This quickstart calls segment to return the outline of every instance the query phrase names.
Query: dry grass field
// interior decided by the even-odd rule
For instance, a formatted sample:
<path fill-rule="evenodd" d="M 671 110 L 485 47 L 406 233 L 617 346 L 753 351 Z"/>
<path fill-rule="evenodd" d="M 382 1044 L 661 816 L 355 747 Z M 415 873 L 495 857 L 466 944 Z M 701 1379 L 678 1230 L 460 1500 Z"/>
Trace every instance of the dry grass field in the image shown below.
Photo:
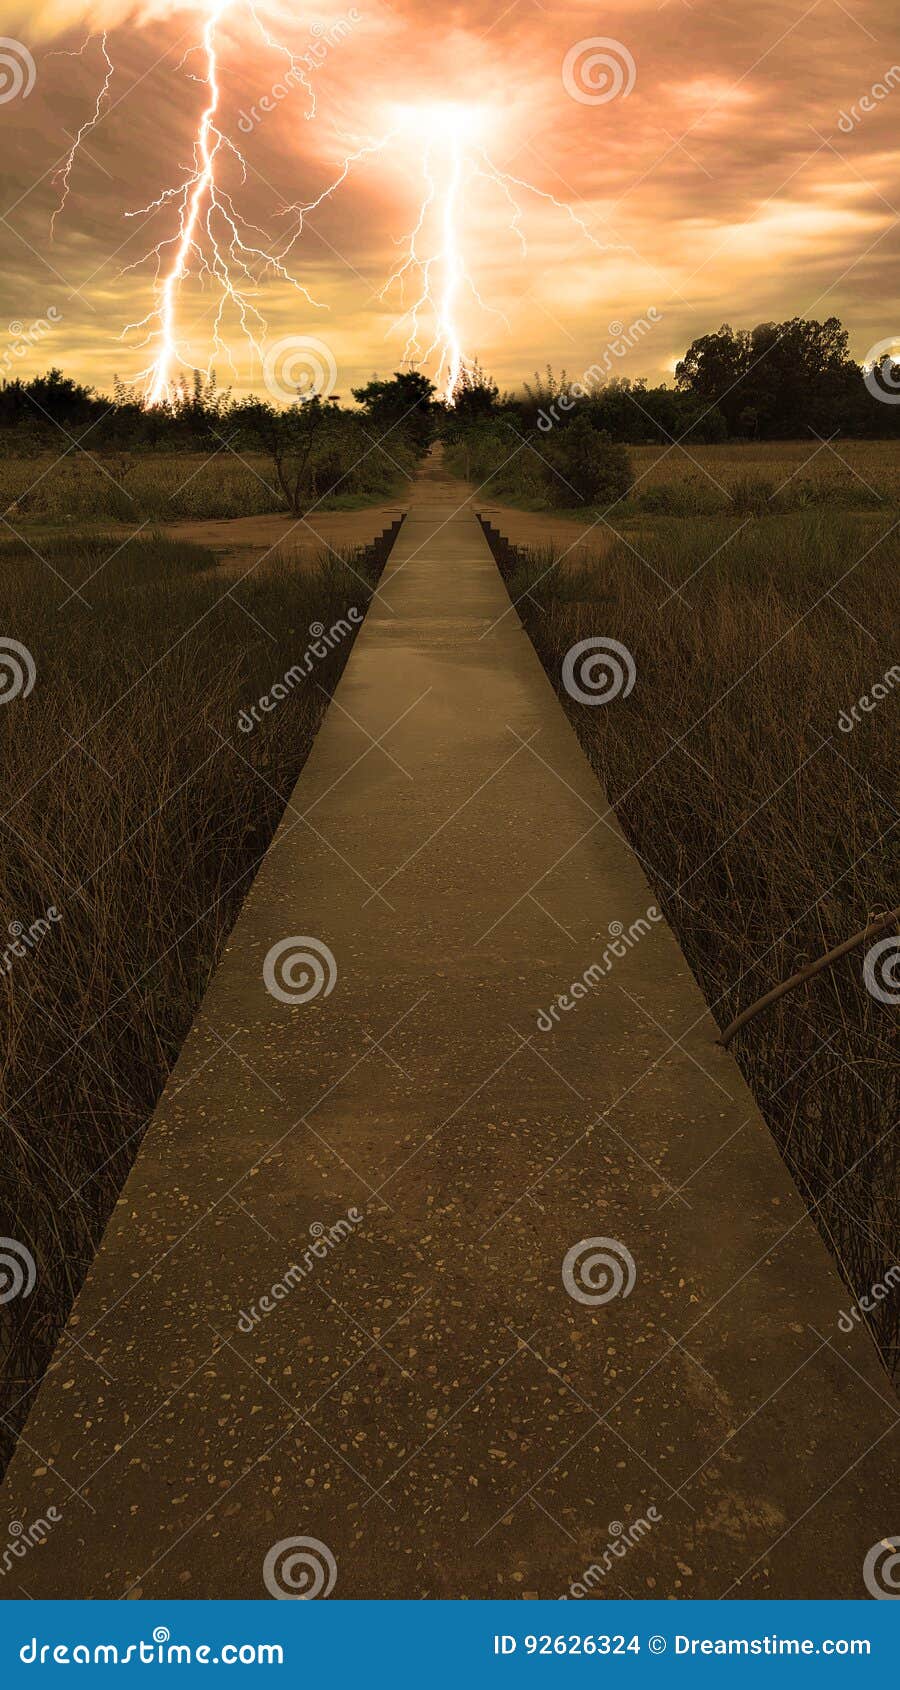
<path fill-rule="evenodd" d="M 887 441 L 835 440 L 828 445 L 813 439 L 805 441 L 747 443 L 743 442 L 683 448 L 644 446 L 629 448 L 640 487 L 677 483 L 693 475 L 728 489 L 748 477 L 771 483 L 776 488 L 809 481 L 819 488 L 841 489 L 855 484 L 874 498 L 900 499 L 900 443 Z"/>
<path fill-rule="evenodd" d="M 785 516 L 645 519 L 638 540 L 610 538 L 598 562 L 555 565 L 553 551 L 521 552 L 508 581 L 520 614 L 722 1027 L 766 991 L 900 902 L 900 854 L 896 746 L 900 689 L 887 684 L 875 709 L 848 713 L 897 663 L 896 632 L 900 618 L 900 535 L 896 515 L 812 511 Z M 848 1308 L 881 1281 L 900 1251 L 900 1148 L 897 1133 L 896 1009 L 867 991 L 858 950 L 747 1024 L 735 1040 L 735 1053 L 848 1286 Z M 634 657 L 638 679 L 630 695 L 599 709 L 572 700 L 561 683 L 561 661 L 575 642 L 599 637 L 620 640 Z M 887 1298 L 877 1304 L 872 1327 L 886 1365 L 895 1374 L 900 1362 L 900 1310 Z"/>
<path fill-rule="evenodd" d="M 46 525 L 104 521 L 138 524 L 147 520 L 162 524 L 184 519 L 237 518 L 280 511 L 286 508 L 269 459 L 258 453 L 223 448 L 216 453 L 185 452 L 93 453 L 88 450 L 36 457 L 0 456 L 0 514 L 17 528 L 33 521 Z M 392 442 L 391 456 L 376 450 L 368 452 L 338 481 L 342 469 L 326 465 L 310 500 L 329 509 L 353 508 L 393 497 L 405 481 L 410 462 L 399 442 Z"/>
<path fill-rule="evenodd" d="M 44 541 L 41 562 L 25 542 L 4 546 L 0 568 L 0 630 L 27 650 L 35 668 L 30 691 L 21 658 L 0 640 L 4 706 L 0 711 L 0 751 L 4 770 L 0 867 L 0 1154 L 4 1171 L 0 1233 L 24 1242 L 40 1265 L 34 1294 L 5 1304 L 0 1327 L 0 1454 L 6 1456 L 73 1300 L 247 888 L 279 820 L 352 644 L 348 607 L 364 612 L 372 587 L 357 556 L 351 568 L 329 553 L 316 566 L 269 568 L 226 591 L 216 576 L 211 552 L 158 537 L 133 539 L 112 555 L 106 539 Z M 310 668 L 283 703 L 248 732 L 238 720 L 318 643 Z M 324 655 L 310 624 L 335 627 L 342 618 L 346 629 Z M 25 684 L 14 691 L 16 661 Z"/>
<path fill-rule="evenodd" d="M 627 448 L 634 480 L 629 491 L 613 491 L 594 502 L 580 500 L 567 472 L 565 429 L 528 435 L 483 425 L 448 447 L 447 462 L 453 473 L 470 481 L 487 503 L 505 503 L 532 512 L 557 511 L 564 519 L 582 522 L 609 510 L 618 526 L 642 515 L 709 516 L 727 512 L 785 514 L 810 508 L 874 510 L 900 503 L 900 443 L 887 441 L 805 440 L 786 442 L 633 446 Z"/>

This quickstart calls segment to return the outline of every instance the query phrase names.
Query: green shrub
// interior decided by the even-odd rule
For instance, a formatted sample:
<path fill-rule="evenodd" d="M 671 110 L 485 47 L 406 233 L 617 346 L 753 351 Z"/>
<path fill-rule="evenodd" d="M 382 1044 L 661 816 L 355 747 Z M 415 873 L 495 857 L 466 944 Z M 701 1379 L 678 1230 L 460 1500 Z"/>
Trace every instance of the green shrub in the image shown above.
<path fill-rule="evenodd" d="M 553 502 L 562 506 L 577 504 L 608 506 L 627 496 L 634 479 L 630 457 L 624 444 L 613 440 L 608 431 L 595 429 L 586 417 L 579 417 L 552 435 L 545 454 L 553 471 Z"/>
<path fill-rule="evenodd" d="M 732 511 L 738 515 L 755 516 L 769 514 L 772 508 L 772 502 L 777 490 L 773 483 L 764 478 L 749 476 L 741 476 L 734 481 L 729 489 Z"/>

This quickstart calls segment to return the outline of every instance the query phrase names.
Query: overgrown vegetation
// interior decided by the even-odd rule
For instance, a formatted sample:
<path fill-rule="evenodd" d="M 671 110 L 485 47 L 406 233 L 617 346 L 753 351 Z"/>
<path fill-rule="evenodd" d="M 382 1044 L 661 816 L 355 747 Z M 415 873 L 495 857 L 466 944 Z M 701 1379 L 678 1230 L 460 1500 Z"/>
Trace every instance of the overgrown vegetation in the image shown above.
<path fill-rule="evenodd" d="M 847 734 L 838 719 L 896 663 L 894 636 L 900 607 L 900 538 L 889 517 L 802 513 L 741 524 L 730 518 L 656 520 L 642 529 L 640 551 L 615 540 L 597 567 L 555 564 L 551 555 L 523 554 L 509 581 L 513 599 L 626 831 L 638 851 L 720 1027 L 781 979 L 897 904 L 900 873 L 896 809 L 896 702 L 889 697 Z M 898 1259 L 899 1077 L 894 1055 L 895 1011 L 865 990 L 861 955 L 852 955 L 745 1026 L 733 1047 L 793 1175 L 849 1287 L 848 1302 L 868 1293 Z M 638 682 L 629 696 L 599 709 L 573 703 L 559 682 L 563 657 L 576 641 L 600 635 L 623 641 L 635 658 Z M 900 1368 L 900 1309 L 886 1298 L 872 1318 L 876 1340 L 891 1372 Z"/>
<path fill-rule="evenodd" d="M 447 468 L 464 479 L 475 482 L 487 499 L 510 499 L 536 508 L 555 507 L 580 509 L 597 505 L 612 506 L 625 498 L 635 478 L 627 449 L 604 432 L 594 428 L 587 417 L 579 417 L 552 439 L 534 446 L 508 418 L 477 422 L 465 429 L 453 428 L 446 454 Z"/>
<path fill-rule="evenodd" d="M 871 507 L 882 495 L 862 478 L 845 474 L 838 489 L 819 471 L 830 462 L 832 438 L 892 437 L 898 429 L 897 407 L 879 402 L 875 390 L 890 398 L 900 382 L 900 368 L 884 357 L 877 372 L 866 372 L 849 357 L 847 334 L 836 318 L 821 323 L 799 319 L 735 333 L 728 325 L 694 342 L 676 368 L 675 388 L 615 376 L 612 351 L 574 380 L 549 368 L 518 395 L 503 395 L 478 367 L 464 373 L 453 409 L 444 417 L 442 431 L 451 470 L 476 483 L 488 498 L 511 501 L 527 507 L 590 510 L 616 505 L 622 515 L 638 512 L 702 515 L 729 510 L 744 514 L 778 513 L 825 501 L 861 508 Z M 744 445 L 787 438 L 810 440 L 809 457 L 825 456 L 814 472 L 792 486 L 782 474 L 768 479 L 741 473 L 725 485 L 697 471 L 697 451 L 735 441 Z M 633 471 L 633 457 L 624 448 L 656 444 L 673 455 L 678 485 L 661 489 Z M 634 497 L 621 509 L 634 482 Z"/>
<path fill-rule="evenodd" d="M 352 641 L 317 642 L 313 671 L 250 733 L 238 731 L 238 718 L 305 656 L 313 622 L 329 628 L 368 602 L 365 557 L 294 567 L 289 558 L 223 593 L 206 550 L 142 536 L 117 550 L 104 540 L 48 541 L 40 562 L 25 543 L 6 546 L 0 576 L 0 629 L 29 649 L 38 673 L 33 689 L 0 708 L 0 750 L 4 771 L 0 883 L 0 1079 L 0 1153 L 4 1172 L 0 1232 L 29 1247 L 39 1266 L 34 1292 L 0 1308 L 0 1454 L 6 1455 L 98 1242 L 167 1074 L 185 1038 L 223 943 L 297 778 Z"/>
<path fill-rule="evenodd" d="M 254 396 L 238 401 L 197 376 L 175 405 L 146 408 L 119 385 L 111 401 L 52 369 L 47 376 L 0 386 L 0 516 L 13 526 L 29 516 L 51 521 L 102 517 L 125 522 L 162 522 L 185 518 L 222 518 L 287 510 L 298 516 L 324 504 L 335 507 L 390 499 L 406 484 L 432 433 L 431 385 L 423 376 L 403 374 L 356 391 L 356 410 L 316 397 L 282 409 Z"/>

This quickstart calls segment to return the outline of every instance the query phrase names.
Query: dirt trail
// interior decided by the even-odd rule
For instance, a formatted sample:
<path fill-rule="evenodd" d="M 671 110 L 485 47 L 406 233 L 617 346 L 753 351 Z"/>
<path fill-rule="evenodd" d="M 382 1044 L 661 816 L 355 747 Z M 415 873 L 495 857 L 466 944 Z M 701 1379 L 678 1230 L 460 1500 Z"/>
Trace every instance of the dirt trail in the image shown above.
<path fill-rule="evenodd" d="M 324 550 L 368 545 L 410 507 L 406 494 L 397 501 L 354 511 L 316 511 L 301 519 L 278 513 L 229 519 L 191 519 L 164 526 L 166 536 L 208 547 L 217 554 L 221 570 L 240 572 L 261 558 L 289 554 L 298 562 L 315 559 Z M 477 487 L 444 476 L 441 449 L 436 448 L 422 475 L 427 481 L 439 476 L 461 511 L 470 510 L 488 517 L 512 544 L 534 547 L 550 546 L 576 560 L 600 555 L 610 543 L 610 531 L 601 523 L 564 518 L 550 513 L 530 513 L 483 498 Z"/>
<path fill-rule="evenodd" d="M 370 544 L 406 510 L 407 506 L 402 500 L 352 511 L 315 511 L 302 518 L 276 513 L 228 519 L 186 519 L 163 527 L 162 532 L 169 538 L 207 547 L 217 555 L 220 569 L 239 573 L 258 562 L 264 565 L 275 553 L 291 555 L 297 561 L 312 561 L 324 551 L 341 551 Z"/>
<path fill-rule="evenodd" d="M 548 512 L 531 513 L 476 497 L 471 500 L 474 509 L 492 523 L 510 544 L 535 549 L 551 548 L 558 553 L 565 553 L 567 560 L 573 563 L 598 558 L 609 548 L 613 538 L 610 528 L 593 517 L 585 520 L 564 517 Z"/>

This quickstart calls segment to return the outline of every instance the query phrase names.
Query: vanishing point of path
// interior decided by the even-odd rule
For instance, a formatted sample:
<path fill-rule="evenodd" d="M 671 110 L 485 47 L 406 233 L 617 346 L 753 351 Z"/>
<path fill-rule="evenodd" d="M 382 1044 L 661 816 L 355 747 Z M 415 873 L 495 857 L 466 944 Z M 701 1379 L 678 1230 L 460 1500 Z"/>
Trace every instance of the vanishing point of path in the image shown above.
<path fill-rule="evenodd" d="M 463 490 L 432 469 L 415 484 L 410 512 L 323 726 L 152 1123 L 13 1460 L 2 1499 L 7 1519 L 62 1518 L 5 1582 L 2 1595 L 267 1597 L 262 1569 L 273 1546 L 305 1536 L 336 1566 L 335 1597 L 564 1595 L 591 1565 L 593 1595 L 863 1597 L 862 1561 L 895 1522 L 897 1405 L 864 1331 L 838 1326 L 848 1299 L 667 926 L 645 920 L 653 898 L 516 617 Z M 292 936 L 329 947 L 337 968 L 332 990 L 286 1004 L 263 983 L 268 953 Z M 641 917 L 641 936 L 547 1033 L 537 1017 Z M 638 1520 L 650 1526 L 621 1557 L 608 1550 Z M 619 1280 L 591 1275 L 596 1254 L 616 1261 Z"/>

